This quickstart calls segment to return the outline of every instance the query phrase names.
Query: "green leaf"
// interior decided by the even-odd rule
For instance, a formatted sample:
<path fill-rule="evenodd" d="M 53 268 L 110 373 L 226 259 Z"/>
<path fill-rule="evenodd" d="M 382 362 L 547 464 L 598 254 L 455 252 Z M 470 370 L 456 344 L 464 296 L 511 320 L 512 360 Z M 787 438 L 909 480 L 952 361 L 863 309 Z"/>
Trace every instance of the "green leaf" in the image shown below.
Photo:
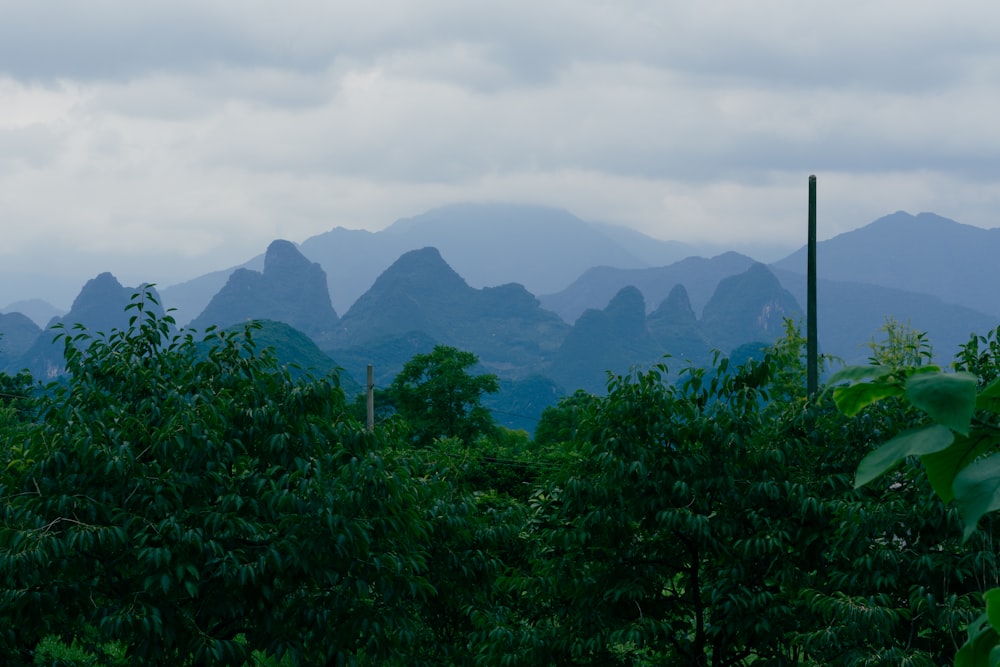
<path fill-rule="evenodd" d="M 976 401 L 976 407 L 996 413 L 1000 413 L 1000 376 L 998 378 L 985 387 L 979 394 Z"/>
<path fill-rule="evenodd" d="M 834 388 L 834 400 L 839 410 L 848 417 L 854 416 L 866 407 L 884 398 L 902 394 L 902 389 L 896 385 L 872 382 L 839 387 Z"/>
<path fill-rule="evenodd" d="M 928 479 L 934 490 L 943 502 L 950 502 L 954 497 L 953 485 L 955 477 L 961 470 L 978 457 L 984 454 L 993 447 L 992 441 L 987 435 L 975 432 L 968 437 L 958 435 L 951 446 L 943 450 L 923 455 L 920 460 L 925 467 Z"/>
<path fill-rule="evenodd" d="M 969 638 L 956 654 L 954 663 L 955 667 L 990 667 L 995 664 L 993 657 L 994 650 L 1000 642 L 1000 636 L 988 621 L 985 613 L 969 625 Z"/>
<path fill-rule="evenodd" d="M 946 427 L 936 424 L 906 432 L 890 440 L 866 456 L 859 464 L 856 475 L 855 488 L 865 485 L 891 468 L 907 456 L 918 456 L 940 451 L 946 449 L 954 441 L 954 434 Z"/>
<path fill-rule="evenodd" d="M 968 435 L 972 417 L 976 406 L 976 390 L 978 379 L 974 375 L 967 373 L 934 373 L 913 375 L 906 380 L 905 387 L 907 396 L 913 405 L 921 409 L 938 422 L 963 435 Z"/>
<path fill-rule="evenodd" d="M 865 366 L 852 366 L 846 367 L 834 373 L 829 379 L 827 383 L 830 386 L 846 381 L 854 383 L 866 379 L 878 379 L 884 377 L 892 372 L 891 368 L 884 366 L 867 365 Z"/>
<path fill-rule="evenodd" d="M 954 479 L 953 486 L 956 501 L 965 524 L 964 538 L 968 539 L 975 530 L 979 519 L 988 512 L 1000 509 L 1000 454 L 995 454 L 988 457 L 977 459 L 961 470 Z"/>
<path fill-rule="evenodd" d="M 986 607 L 986 616 L 994 630 L 1000 632 L 1000 588 L 992 588 L 984 593 L 984 599 Z"/>

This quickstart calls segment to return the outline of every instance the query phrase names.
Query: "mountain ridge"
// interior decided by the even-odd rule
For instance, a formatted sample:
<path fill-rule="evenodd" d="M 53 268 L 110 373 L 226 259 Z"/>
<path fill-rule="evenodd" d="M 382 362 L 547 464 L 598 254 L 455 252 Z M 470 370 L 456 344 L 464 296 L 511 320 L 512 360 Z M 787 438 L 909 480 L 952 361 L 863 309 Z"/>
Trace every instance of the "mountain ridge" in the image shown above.
<path fill-rule="evenodd" d="M 1000 290 L 995 289 L 992 280 L 985 279 L 984 269 L 993 265 L 1000 253 L 1000 228 L 985 229 L 961 223 L 933 213 L 923 212 L 913 216 L 905 211 L 897 211 L 858 228 L 817 243 L 817 269 L 823 279 L 861 283 L 927 294 L 1000 318 Z M 772 264 L 776 269 L 806 274 L 806 250 L 804 246 L 787 257 Z"/>
<path fill-rule="evenodd" d="M 338 225 L 297 245 L 305 257 L 320 264 L 327 274 L 332 303 L 336 311 L 344 314 L 386 268 L 407 251 L 434 246 L 452 261 L 457 272 L 473 287 L 489 287 L 518 282 L 534 294 L 559 291 L 593 265 L 607 265 L 637 268 L 670 263 L 684 258 L 698 249 L 675 241 L 662 241 L 629 229 L 584 220 L 563 209 L 525 204 L 458 203 L 431 209 L 415 216 L 400 218 L 379 232 L 348 229 Z M 184 324 L 200 313 L 236 268 L 262 270 L 263 255 L 258 255 L 239 265 L 161 289 L 165 301 L 176 310 L 177 322 Z"/>
<path fill-rule="evenodd" d="M 796 264 L 800 257 L 796 252 L 767 267 L 740 253 L 728 252 L 710 258 L 688 257 L 662 266 L 627 269 L 606 266 L 588 267 L 561 292 L 537 296 L 519 281 L 475 288 L 431 245 L 397 255 L 338 321 L 331 302 L 325 328 L 309 333 L 326 355 L 358 366 L 375 353 L 387 374 L 416 352 L 441 343 L 474 348 L 487 370 L 515 380 L 539 372 L 555 374 L 571 354 L 558 355 L 568 339 L 589 339 L 580 355 L 612 363 L 613 345 L 629 350 L 634 363 L 649 363 L 660 350 L 696 362 L 713 346 L 727 353 L 733 346 L 777 335 L 783 316 L 797 317 L 804 299 L 804 275 L 781 267 Z M 849 362 L 863 361 L 864 345 L 889 315 L 927 331 L 936 349 L 947 356 L 973 332 L 984 333 L 996 324 L 995 316 L 935 295 L 872 284 L 830 279 L 837 264 L 820 254 L 820 350 L 842 356 Z M 849 255 L 851 244 L 872 246 L 875 238 L 896 239 L 891 254 L 884 247 L 867 248 L 869 262 L 892 265 L 898 255 L 905 260 L 894 278 L 912 282 L 909 271 L 947 268 L 952 254 L 969 269 L 964 279 L 990 284 L 987 264 L 967 261 L 975 252 L 961 244 L 972 243 L 989 247 L 993 234 L 934 215 L 898 212 L 823 243 Z M 309 289 L 330 303 L 330 276 L 296 244 L 279 240 L 255 261 L 261 271 L 245 266 L 225 277 L 240 291 L 261 294 L 260 278 L 277 270 L 294 289 L 281 293 L 259 312 L 243 312 L 237 319 L 272 319 L 289 323 L 288 311 L 301 291 L 296 272 L 310 272 Z M 110 301 L 121 304 L 124 289 L 110 274 L 102 274 L 86 284 L 79 298 L 104 284 Z M 407 238 L 429 221 L 418 216 L 401 220 L 395 234 Z M 744 316 L 738 313 L 752 300 L 749 285 L 755 281 L 773 300 L 757 303 Z M 457 207 L 431 221 L 446 228 L 472 209 Z M 723 298 L 719 288 L 744 273 L 736 282 L 745 293 Z M 339 252 L 353 255 L 356 262 L 368 261 L 356 248 L 342 247 Z M 567 213 L 560 218 L 575 229 L 586 224 Z M 298 309 L 312 317 L 325 310 L 307 305 Z M 356 231 L 348 235 L 370 241 L 377 233 Z M 510 207 L 489 209 L 501 217 L 519 209 Z M 945 243 L 940 236 L 952 230 L 957 238 Z M 498 252 L 496 263 L 505 263 L 511 253 Z M 895 238 L 908 232 L 910 245 Z M 359 376 L 364 368 L 352 366 L 349 372 Z M 309 329 L 308 319 L 291 325 Z M 635 314 L 637 303 L 645 313 L 643 319 Z M 73 302 L 76 315 L 86 304 Z M 719 298 L 725 306 L 711 306 Z"/>

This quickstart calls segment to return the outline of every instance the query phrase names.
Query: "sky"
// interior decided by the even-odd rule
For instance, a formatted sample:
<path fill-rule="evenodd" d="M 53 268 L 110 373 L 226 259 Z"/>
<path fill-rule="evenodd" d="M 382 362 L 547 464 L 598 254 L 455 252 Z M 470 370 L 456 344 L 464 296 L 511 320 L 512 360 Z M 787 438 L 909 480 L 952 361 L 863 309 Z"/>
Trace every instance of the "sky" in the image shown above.
<path fill-rule="evenodd" d="M 995 227 L 1000 209 L 1000 3 L 990 1 L 844 0 L 834 3 L 803 0 L 571 0 L 228 1 L 0 0 L 0 281 L 0 307 L 16 289 L 21 298 L 40 296 L 66 308 L 85 279 L 109 270 L 125 284 L 171 284 L 248 260 L 278 237 L 298 242 L 337 226 L 374 231 L 443 204 L 474 201 L 533 203 L 565 208 L 583 219 L 624 225 L 661 239 L 726 245 L 754 240 L 797 248 L 805 242 L 808 176 L 817 175 L 819 238 L 830 238 L 898 210 L 929 211 L 975 226 Z M 42 283 L 41 275 L 76 281 L 68 292 Z"/>

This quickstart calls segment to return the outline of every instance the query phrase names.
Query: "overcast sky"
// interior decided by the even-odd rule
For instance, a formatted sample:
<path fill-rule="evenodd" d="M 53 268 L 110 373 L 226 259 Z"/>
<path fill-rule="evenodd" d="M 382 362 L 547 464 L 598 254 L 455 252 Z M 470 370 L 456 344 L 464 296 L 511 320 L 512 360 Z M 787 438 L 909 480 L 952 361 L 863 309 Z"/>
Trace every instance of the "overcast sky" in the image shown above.
<path fill-rule="evenodd" d="M 726 243 L 756 239 L 799 247 L 805 240 L 807 176 L 818 175 L 820 238 L 828 238 L 897 210 L 930 211 L 976 226 L 995 227 L 1000 206 L 1000 3 L 927 0 L 727 0 L 723 2 L 546 0 L 482 2 L 472 0 L 224 2 L 173 0 L 169 2 L 0 0 L 0 265 L 3 273 L 26 271 L 88 276 L 110 269 L 127 286 L 146 280 L 164 285 L 243 262 L 278 237 L 298 242 L 337 226 L 375 230 L 439 205 L 462 201 L 512 201 L 564 207 L 583 219 L 626 225 L 662 239 Z"/>

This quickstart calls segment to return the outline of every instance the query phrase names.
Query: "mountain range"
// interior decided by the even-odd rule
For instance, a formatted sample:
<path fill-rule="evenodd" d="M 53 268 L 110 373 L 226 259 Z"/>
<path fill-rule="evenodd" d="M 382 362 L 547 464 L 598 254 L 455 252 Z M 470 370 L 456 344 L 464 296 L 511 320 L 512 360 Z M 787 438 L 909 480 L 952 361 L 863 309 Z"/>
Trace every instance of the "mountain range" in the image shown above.
<path fill-rule="evenodd" d="M 477 353 L 481 370 L 498 374 L 504 390 L 490 401 L 498 413 L 511 413 L 510 422 L 527 427 L 542 409 L 573 389 L 603 392 L 609 371 L 617 373 L 658 362 L 668 352 L 671 368 L 707 362 L 714 347 L 726 353 L 749 342 L 771 343 L 782 333 L 783 318 L 802 320 L 805 300 L 804 249 L 767 266 L 735 251 L 709 257 L 693 256 L 691 247 L 580 221 L 567 212 L 538 207 L 497 205 L 455 205 L 399 221 L 378 233 L 336 228 L 297 245 L 281 239 L 243 265 L 161 290 L 161 303 L 191 328 L 240 326 L 249 319 L 266 320 L 262 335 L 282 342 L 281 356 L 323 372 L 340 365 L 348 387 L 374 363 L 377 385 L 388 384 L 409 357 L 444 343 Z M 1000 313 L 1000 298 L 990 289 L 989 256 L 1000 256 L 1000 231 L 969 227 L 936 215 L 896 213 L 818 245 L 820 350 L 855 364 L 868 356 L 865 346 L 889 315 L 925 331 L 945 362 L 972 332 L 983 333 L 996 326 Z M 28 368 L 40 379 L 59 374 L 61 354 L 50 325 L 81 323 L 94 331 L 125 326 L 124 306 L 135 289 L 123 287 L 108 273 L 87 282 L 69 313 L 42 326 L 27 315 L 9 312 L 0 316 L 0 369 Z"/>
<path fill-rule="evenodd" d="M 622 227 L 583 221 L 567 211 L 539 206 L 500 204 L 454 204 L 401 220 L 378 232 L 337 228 L 303 241 L 298 248 L 306 258 L 321 265 L 327 274 L 331 303 L 338 312 L 344 313 L 402 253 L 424 247 L 435 247 L 471 286 L 482 287 L 518 282 L 535 295 L 559 291 L 591 267 L 604 265 L 625 268 L 646 268 L 666 265 L 701 252 L 700 248 L 683 243 L 658 240 Z M 182 324 L 199 314 L 237 268 L 263 270 L 263 253 L 239 265 L 163 289 L 163 297 L 178 311 L 174 314 Z"/>

